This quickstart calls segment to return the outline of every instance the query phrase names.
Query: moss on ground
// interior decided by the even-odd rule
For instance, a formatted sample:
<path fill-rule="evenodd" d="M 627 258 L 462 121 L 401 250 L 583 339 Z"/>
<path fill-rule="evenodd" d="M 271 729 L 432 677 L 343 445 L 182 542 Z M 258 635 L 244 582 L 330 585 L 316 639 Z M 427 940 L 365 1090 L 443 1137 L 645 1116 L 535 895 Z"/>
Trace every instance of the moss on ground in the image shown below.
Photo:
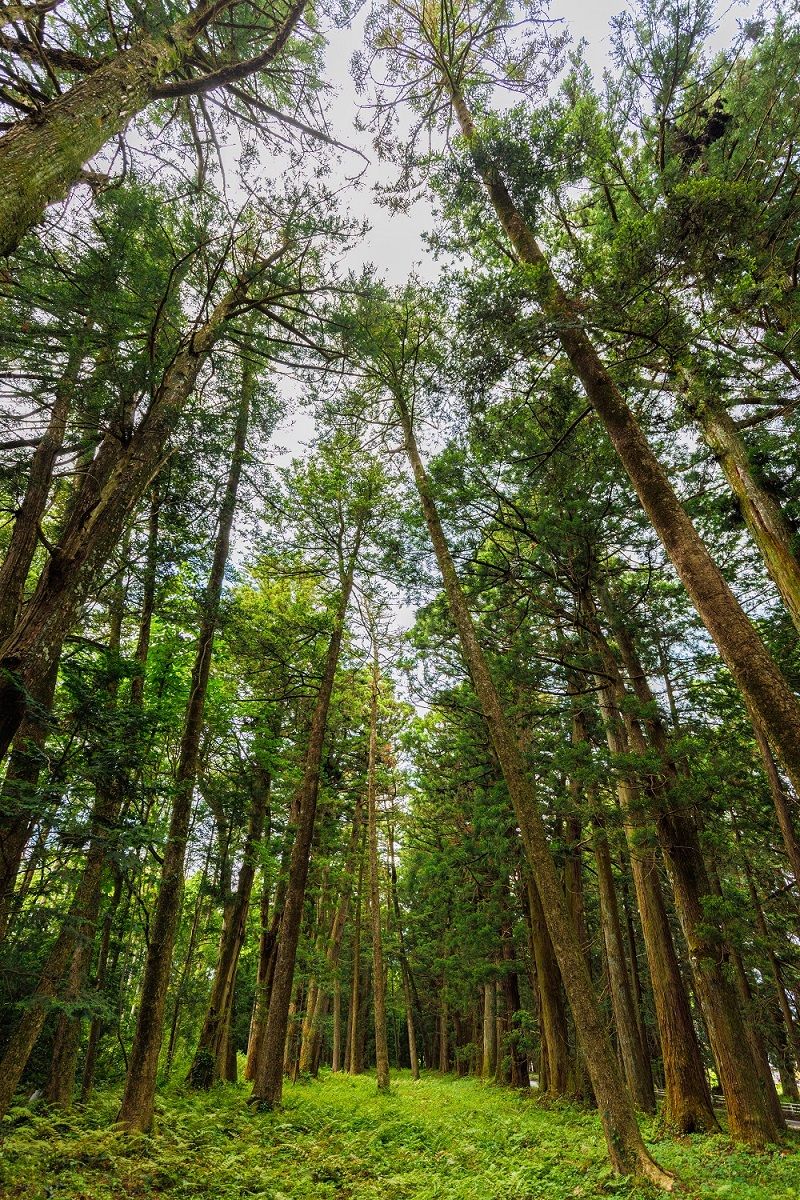
<path fill-rule="evenodd" d="M 116 1200 L 121 1197 L 218 1200 L 251 1197 L 272 1200 L 347 1198 L 370 1200 L 562 1200 L 613 1195 L 634 1198 L 653 1195 L 609 1172 L 597 1115 L 566 1105 L 543 1107 L 535 1100 L 471 1080 L 427 1075 L 417 1084 L 404 1072 L 394 1074 L 390 1095 L 378 1097 L 373 1077 L 322 1076 L 318 1081 L 285 1087 L 285 1105 L 275 1113 L 259 1114 L 246 1107 L 246 1087 L 225 1086 L 201 1095 L 173 1090 L 160 1094 L 153 1137 L 125 1136 L 111 1127 L 119 1097 L 107 1092 L 69 1115 L 17 1108 L 6 1123 L 0 1160 L 0 1196 L 38 1200 Z M 758 1155 L 734 1146 L 725 1136 L 657 1140 L 652 1147 L 660 1162 L 680 1174 L 685 1194 L 698 1200 L 800 1200 L 800 1156 L 797 1145 Z"/>

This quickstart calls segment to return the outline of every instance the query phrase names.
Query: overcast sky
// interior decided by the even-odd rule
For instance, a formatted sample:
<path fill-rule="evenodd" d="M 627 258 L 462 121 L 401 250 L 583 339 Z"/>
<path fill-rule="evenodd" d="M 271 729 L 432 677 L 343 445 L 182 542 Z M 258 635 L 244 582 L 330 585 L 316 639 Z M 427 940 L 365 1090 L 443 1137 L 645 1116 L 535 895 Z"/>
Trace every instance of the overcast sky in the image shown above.
<path fill-rule="evenodd" d="M 330 31 L 325 76 L 334 89 L 330 107 L 331 123 L 335 136 L 346 144 L 358 147 L 372 160 L 359 185 L 348 198 L 347 208 L 369 220 L 373 230 L 361 247 L 360 258 L 372 262 L 393 283 L 403 283 L 414 264 L 422 264 L 422 276 L 436 269 L 435 264 L 426 264 L 422 236 L 430 224 L 430 208 L 422 201 L 406 214 L 390 213 L 376 205 L 372 189 L 377 180 L 388 177 L 375 161 L 368 135 L 358 133 L 353 126 L 359 102 L 350 73 L 350 57 L 361 45 L 364 19 L 367 9 L 365 5 L 350 29 Z M 626 8 L 623 0 L 551 0 L 550 15 L 566 23 L 575 42 L 585 39 L 587 60 L 599 83 L 609 60 L 609 20 Z M 746 1 L 742 3 L 719 5 L 720 27 L 715 40 L 721 45 L 729 43 L 736 30 L 736 22 L 754 10 L 755 4 Z M 342 168 L 345 174 L 356 173 L 363 164 L 353 155 L 343 157 Z"/>

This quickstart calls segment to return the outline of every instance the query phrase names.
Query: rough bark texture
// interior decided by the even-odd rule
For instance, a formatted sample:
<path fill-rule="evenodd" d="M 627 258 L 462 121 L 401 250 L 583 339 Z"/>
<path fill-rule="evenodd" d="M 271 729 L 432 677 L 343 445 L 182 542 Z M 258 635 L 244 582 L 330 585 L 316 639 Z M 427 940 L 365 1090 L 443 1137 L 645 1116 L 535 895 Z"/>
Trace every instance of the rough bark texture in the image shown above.
<path fill-rule="evenodd" d="M 753 539 L 761 552 L 766 568 L 777 588 L 796 628 L 800 633 L 800 563 L 794 551 L 795 533 L 789 524 L 779 504 L 755 476 L 745 443 L 731 416 L 720 399 L 695 384 L 690 390 L 686 403 L 700 424 L 706 441 L 720 465 L 737 500 L 742 516 Z"/>
<path fill-rule="evenodd" d="M 578 308 L 564 292 L 540 246 L 516 206 L 498 168 L 482 146 L 471 115 L 463 98 L 454 88 L 451 97 L 460 128 L 499 221 L 520 259 L 534 269 L 528 277 L 542 312 L 551 320 L 559 341 L 594 410 L 600 418 L 647 515 L 702 620 L 795 785 L 800 792 L 800 703 L 716 566 L 634 416 L 587 334 Z"/>
<path fill-rule="evenodd" d="M 225 323 L 245 294 L 248 280 L 244 278 L 215 308 L 207 321 L 185 342 L 168 367 L 146 415 L 128 440 L 122 440 L 112 431 L 103 439 L 75 498 L 61 536 L 14 631 L 0 644 L 0 757 L 5 754 L 27 711 L 30 694 L 50 669 L 65 635 L 74 625 L 78 611 L 98 572 L 118 543 L 133 508 L 137 505 L 159 466 L 174 425 L 194 387 L 203 363 L 224 329 Z"/>
<path fill-rule="evenodd" d="M 542 1093 L 553 1098 L 563 1097 L 568 1091 L 570 1065 L 569 1034 L 560 973 L 548 931 L 541 900 L 533 878 L 529 876 L 527 882 L 527 901 L 530 915 L 531 933 L 535 965 L 542 1048 L 539 1085 Z"/>
<path fill-rule="evenodd" d="M 727 967 L 731 952 L 720 929 L 715 927 L 704 909 L 703 898 L 712 894 L 695 820 L 675 791 L 678 782 L 665 731 L 657 714 L 655 699 L 637 656 L 633 643 L 620 621 L 615 621 L 612 627 L 638 699 L 648 706 L 650 739 L 662 762 L 662 774 L 645 779 L 660 843 L 683 932 L 686 939 L 695 988 L 707 1028 L 720 1082 L 725 1093 L 729 1126 L 734 1137 L 758 1146 L 779 1139 L 785 1124 L 775 1119 L 774 1108 L 756 1061 L 747 1053 L 752 1043 Z M 637 721 L 628 715 L 625 720 L 633 751 L 646 756 L 649 748 Z"/>
<path fill-rule="evenodd" d="M 92 833 L 83 871 L 69 910 L 59 933 L 49 952 L 37 986 L 0 1062 L 0 1119 L 7 1112 L 48 1013 L 48 1003 L 58 995 L 78 939 L 99 893 L 106 852 L 106 831 L 116 814 L 113 797 L 105 796 L 99 799 L 92 817 Z"/>
<path fill-rule="evenodd" d="M 136 1027 L 118 1122 L 129 1129 L 147 1132 L 152 1124 L 157 1068 L 164 1026 L 165 1006 L 175 940 L 180 918 L 184 884 L 184 863 L 199 760 L 200 741 L 215 633 L 249 425 L 251 390 L 243 386 L 238 410 L 232 457 L 220 510 L 213 558 L 203 603 L 203 610 L 190 683 L 190 693 L 184 720 L 169 830 L 162 865 L 158 896 L 151 926 Z"/>
<path fill-rule="evenodd" d="M 650 1113 L 656 1111 L 652 1079 L 639 1033 L 630 978 L 625 958 L 625 951 L 608 841 L 603 823 L 598 815 L 595 819 L 594 849 L 597 872 L 601 920 L 616 1034 L 628 1086 L 637 1108 Z"/>
<path fill-rule="evenodd" d="M 5 183 L 0 196 L 0 256 L 11 254 L 25 234 L 39 221 L 48 205 L 65 197 L 78 180 L 85 164 L 119 133 L 157 96 L 178 96 L 235 83 L 268 66 L 280 54 L 303 13 L 307 0 L 295 0 L 268 46 L 254 58 L 211 72 L 209 76 L 165 84 L 166 77 L 185 63 L 208 21 L 231 4 L 197 5 L 188 19 L 175 23 L 160 35 L 143 37 L 127 50 L 116 52 L 34 116 L 19 121 L 0 140 L 0 175 Z"/>
<path fill-rule="evenodd" d="M 541 899 L 549 932 L 594 1089 L 612 1163 L 617 1170 L 644 1177 L 667 1191 L 675 1184 L 672 1176 L 657 1165 L 645 1148 L 630 1099 L 623 1084 L 612 1047 L 602 1019 L 578 935 L 566 906 L 565 898 L 548 845 L 546 829 L 520 751 L 508 725 L 474 626 L 446 541 L 430 486 L 417 448 L 407 404 L 401 392 L 395 392 L 394 398 L 424 515 L 442 577 L 448 604 L 470 673 L 510 795 L 526 853 Z"/>
<path fill-rule="evenodd" d="M 261 1107 L 272 1108 L 281 1102 L 284 1056 L 295 963 L 301 927 L 316 810 L 322 754 L 329 707 L 340 650 L 345 617 L 353 582 L 355 553 L 351 558 L 341 584 L 341 595 L 312 720 L 298 800 L 298 814 L 291 857 L 287 889 L 268 1010 L 263 1053 L 259 1058 L 251 1102 Z"/>
<path fill-rule="evenodd" d="M 373 996 L 377 1085 L 379 1091 L 388 1091 L 390 1084 L 388 1043 L 386 1017 L 386 992 L 381 915 L 377 821 L 377 734 L 379 679 L 377 636 L 373 627 L 372 634 L 372 647 L 373 659 L 371 676 L 369 739 L 367 784 L 368 845 L 373 962 Z"/>
<path fill-rule="evenodd" d="M 717 1130 L 718 1125 L 692 1019 L 689 998 L 684 987 L 659 878 L 658 863 L 655 851 L 655 830 L 651 821 L 646 820 L 640 797 L 622 768 L 617 779 L 617 793 L 622 813 L 650 975 L 661 1045 L 665 1087 L 663 1118 L 669 1128 L 682 1133 Z M 590 611 L 588 619 L 601 655 L 605 676 L 596 680 L 609 750 L 622 762 L 630 751 L 619 706 L 625 702 L 625 688 L 610 650 Z"/>

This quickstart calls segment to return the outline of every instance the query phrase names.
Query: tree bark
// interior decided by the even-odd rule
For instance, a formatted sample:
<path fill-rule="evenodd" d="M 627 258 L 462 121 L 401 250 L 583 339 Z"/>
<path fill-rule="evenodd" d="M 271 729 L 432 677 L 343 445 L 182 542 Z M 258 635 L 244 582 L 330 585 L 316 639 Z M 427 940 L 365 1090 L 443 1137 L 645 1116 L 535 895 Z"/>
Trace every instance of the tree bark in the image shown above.
<path fill-rule="evenodd" d="M 564 895 L 549 848 L 544 822 L 518 746 L 511 733 L 472 620 L 443 531 L 426 473 L 420 458 L 405 397 L 398 388 L 393 395 L 428 530 L 442 576 L 448 605 L 514 808 L 530 867 L 542 900 L 544 914 L 596 1096 L 612 1164 L 616 1170 L 643 1177 L 667 1191 L 674 1186 L 673 1176 L 660 1168 L 647 1152 L 636 1122 L 635 1112 L 620 1076 L 613 1049 L 604 1026 L 578 935 L 567 909 Z"/>
<path fill-rule="evenodd" d="M 587 334 L 580 311 L 563 290 L 546 257 L 515 204 L 497 166 L 483 146 L 463 96 L 450 84 L 453 107 L 477 173 L 484 185 L 499 222 L 521 260 L 534 269 L 528 276 L 542 311 L 553 323 L 558 339 L 591 404 L 603 424 L 646 513 L 701 618 L 740 689 L 787 770 L 796 789 L 800 792 L 800 704 L 751 622 L 744 613 L 681 504 L 664 469 L 657 460 L 636 419 Z"/>
<path fill-rule="evenodd" d="M 373 621 L 371 629 L 372 653 L 373 658 L 370 684 L 369 739 L 367 785 L 368 845 L 373 961 L 373 994 L 377 1083 L 378 1091 L 388 1091 L 390 1086 L 388 1040 L 387 1036 L 385 979 L 381 915 L 377 821 L 377 733 L 379 686 L 379 671 L 377 633 Z"/>
<path fill-rule="evenodd" d="M 683 802 L 675 795 L 677 775 L 655 701 L 629 633 L 615 616 L 611 624 L 637 697 L 651 715 L 647 721 L 651 742 L 663 764 L 660 776 L 648 776 L 643 783 L 649 793 L 659 839 L 683 932 L 687 943 L 695 988 L 707 1027 L 720 1081 L 726 1098 L 729 1127 L 733 1136 L 754 1146 L 776 1141 L 782 1132 L 754 1059 L 748 1064 L 750 1041 L 736 992 L 726 969 L 730 951 L 721 928 L 714 929 L 702 899 L 712 894 L 696 823 Z M 625 723 L 634 753 L 645 755 L 649 749 L 638 722 L 626 714 Z M 604 658 L 609 673 L 615 670 L 612 658 Z"/>
<path fill-rule="evenodd" d="M 252 390 L 243 380 L 237 414 L 233 451 L 220 510 L 213 558 L 205 594 L 180 748 L 169 831 L 164 852 L 158 896 L 152 922 L 136 1026 L 118 1122 L 129 1130 L 149 1131 L 152 1123 L 158 1061 L 163 1033 L 166 998 L 183 896 L 185 856 L 199 761 L 200 742 L 214 640 L 249 425 Z"/>
<path fill-rule="evenodd" d="M 269 259 L 244 276 L 218 304 L 205 323 L 186 339 L 166 370 L 147 413 L 129 438 L 122 439 L 112 430 L 103 439 L 74 500 L 62 534 L 13 633 L 0 644 L 0 757 L 5 754 L 28 709 L 28 696 L 48 672 L 65 635 L 73 627 L 80 606 L 98 572 L 118 542 L 133 507 L 139 502 L 159 466 L 172 430 L 197 381 L 200 369 L 255 278 L 268 267 Z"/>
<path fill-rule="evenodd" d="M 340 650 L 346 612 L 352 588 L 356 554 L 360 535 L 356 536 L 356 549 L 351 556 L 341 583 L 341 594 L 311 725 L 302 781 L 298 793 L 298 815 L 271 992 L 264 1041 L 264 1050 L 259 1062 L 250 1102 L 261 1108 L 272 1108 L 279 1104 L 282 1094 L 284 1054 L 296 956 L 300 932 L 316 810 L 322 754 L 330 702 Z"/>
<path fill-rule="evenodd" d="M 0 140 L 0 175 L 4 184 L 0 198 L 0 256 L 8 255 L 15 249 L 24 235 L 39 221 L 48 205 L 65 197 L 79 179 L 84 165 L 95 155 L 159 94 L 170 94 L 163 84 L 168 75 L 179 70 L 193 52 L 199 34 L 221 6 L 199 4 L 187 19 L 173 24 L 159 37 L 143 37 L 127 50 L 116 52 L 34 116 L 19 121 Z M 253 69 L 262 69 L 281 52 L 304 10 L 306 0 L 295 0 L 270 44 L 253 62 Z M 211 76 L 205 86 L 218 86 L 249 73 L 243 63 Z M 185 90 L 201 90 L 198 86 L 185 81 Z M 172 88 L 181 90 L 180 82 Z"/>

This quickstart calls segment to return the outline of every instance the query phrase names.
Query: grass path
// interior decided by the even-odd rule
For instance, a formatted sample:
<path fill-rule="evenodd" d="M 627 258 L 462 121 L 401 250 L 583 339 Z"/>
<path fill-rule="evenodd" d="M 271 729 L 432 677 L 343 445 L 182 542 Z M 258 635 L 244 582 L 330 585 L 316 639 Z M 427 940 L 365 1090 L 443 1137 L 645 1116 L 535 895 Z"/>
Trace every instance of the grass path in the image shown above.
<path fill-rule="evenodd" d="M 237 1200 L 246 1196 L 269 1200 L 329 1200 L 564 1200 L 615 1195 L 632 1198 L 652 1195 L 609 1173 L 597 1116 L 568 1106 L 540 1107 L 535 1100 L 468 1079 L 450 1079 L 431 1074 L 415 1084 L 404 1072 L 394 1075 L 391 1095 L 378 1098 L 373 1077 L 322 1076 L 319 1081 L 286 1087 L 284 1108 L 272 1114 L 256 1114 L 246 1108 L 247 1088 L 227 1086 L 200 1097 L 173 1091 L 159 1097 L 156 1136 L 129 1138 L 110 1128 L 119 1098 L 106 1092 L 85 1109 L 66 1116 L 16 1109 L 0 1147 L 0 1197 L 30 1200 L 117 1200 L 122 1197 L 176 1200 Z M 800 1200 L 800 1153 L 784 1150 L 758 1155 L 734 1148 L 725 1137 L 657 1141 L 653 1147 L 661 1163 L 680 1173 L 687 1195 L 698 1200 Z"/>

